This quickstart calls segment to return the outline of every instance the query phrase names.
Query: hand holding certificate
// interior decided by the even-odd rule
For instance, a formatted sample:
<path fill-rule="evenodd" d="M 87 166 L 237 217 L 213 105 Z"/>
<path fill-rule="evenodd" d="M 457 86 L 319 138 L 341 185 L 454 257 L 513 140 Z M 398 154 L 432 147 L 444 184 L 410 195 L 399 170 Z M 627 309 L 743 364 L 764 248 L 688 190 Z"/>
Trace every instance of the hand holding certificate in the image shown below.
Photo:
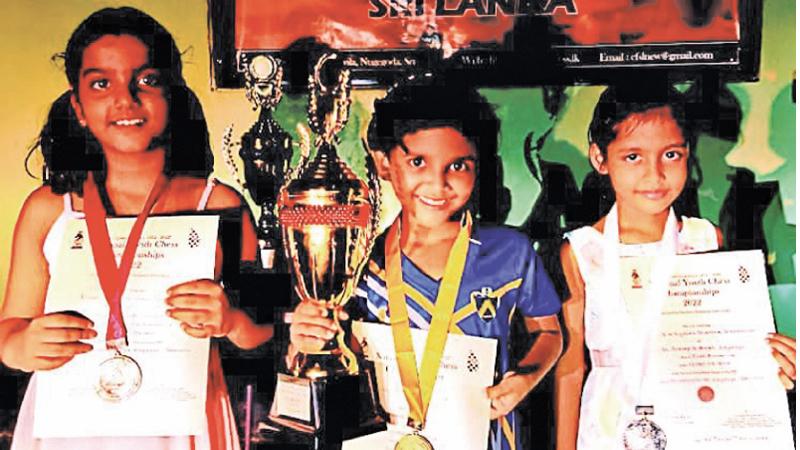
<path fill-rule="evenodd" d="M 494 339 L 461 335 L 450 335 L 444 348 L 440 368 L 428 410 L 425 428 L 419 432 L 438 450 L 456 450 L 485 449 L 489 431 L 490 402 L 486 394 L 486 387 L 493 385 L 497 344 Z M 386 431 L 345 442 L 344 449 L 383 449 L 392 450 L 399 440 L 414 431 L 406 425 L 410 412 L 403 390 L 390 327 L 386 325 L 353 321 L 353 333 L 363 346 L 365 357 L 375 363 L 379 397 L 381 405 L 391 418 Z M 411 329 L 414 346 L 423 347 L 428 334 L 425 330 Z M 421 363 L 422 355 L 417 354 L 417 358 Z"/>
<path fill-rule="evenodd" d="M 78 220 L 68 222 L 57 265 L 48 290 L 45 312 L 75 311 L 94 321 L 99 336 L 91 341 L 94 351 L 80 355 L 59 369 L 37 372 L 34 435 L 38 437 L 191 435 L 200 433 L 205 424 L 205 401 L 209 340 L 190 337 L 182 331 L 179 323 L 166 315 L 166 288 L 186 281 L 213 277 L 218 218 L 213 216 L 150 217 L 143 229 L 121 304 L 128 345 L 123 352 L 105 348 L 110 308 L 104 297 L 93 263 L 91 249 L 83 238 L 87 233 L 86 222 Z M 116 256 L 121 254 L 134 219 L 110 219 L 108 223 L 109 236 Z"/>
<path fill-rule="evenodd" d="M 488 440 L 490 402 L 485 389 L 492 384 L 494 371 L 494 355 L 497 349 L 496 340 L 448 334 L 448 329 L 464 269 L 472 223 L 470 214 L 466 213 L 462 219 L 460 230 L 450 251 L 436 299 L 430 327 L 427 331 L 411 329 L 405 297 L 400 248 L 400 219 L 396 220 L 387 233 L 385 246 L 386 274 L 389 308 L 391 312 L 391 326 L 358 323 L 354 324 L 354 334 L 359 340 L 368 358 L 375 362 L 381 403 L 391 417 L 391 425 L 387 431 L 349 442 L 347 448 L 393 448 L 397 450 L 430 450 L 484 448 Z"/>
<path fill-rule="evenodd" d="M 759 448 L 794 449 L 785 392 L 777 376 L 778 370 L 765 339 L 774 328 L 767 290 L 763 256 L 759 250 L 678 256 L 660 315 L 658 331 L 653 341 L 651 367 L 645 382 L 645 395 L 654 407 L 654 419 L 666 434 L 669 448 L 692 449 L 723 449 L 727 450 Z"/>

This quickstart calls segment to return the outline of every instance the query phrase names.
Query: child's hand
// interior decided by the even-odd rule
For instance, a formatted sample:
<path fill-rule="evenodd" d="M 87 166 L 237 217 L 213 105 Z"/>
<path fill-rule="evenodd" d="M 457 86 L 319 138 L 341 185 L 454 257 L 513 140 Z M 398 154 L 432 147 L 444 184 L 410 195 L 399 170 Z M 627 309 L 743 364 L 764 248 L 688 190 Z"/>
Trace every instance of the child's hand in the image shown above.
<path fill-rule="evenodd" d="M 231 330 L 232 326 L 230 318 L 231 308 L 227 297 L 221 285 L 213 280 L 203 279 L 183 283 L 170 287 L 167 291 L 166 303 L 170 307 L 167 311 L 168 316 L 181 322 L 181 327 L 186 334 L 196 338 L 219 337 L 225 337 Z"/>
<path fill-rule="evenodd" d="M 772 354 L 780 366 L 779 377 L 782 383 L 787 390 L 791 390 L 794 386 L 796 378 L 796 342 L 793 338 L 775 333 L 769 333 L 767 340 L 768 343 L 773 350 Z"/>
<path fill-rule="evenodd" d="M 305 301 L 301 301 L 297 306 L 292 314 L 290 329 L 290 340 L 295 349 L 302 353 L 311 353 L 316 352 L 322 349 L 326 343 L 334 337 L 337 327 L 334 320 L 328 317 L 331 310 L 325 306 L 323 302 Z M 346 320 L 348 317 L 347 313 L 342 310 L 338 312 L 340 320 Z"/>
<path fill-rule="evenodd" d="M 7 366 L 25 371 L 44 370 L 49 370 L 57 368 L 65 364 L 78 354 L 86 353 L 92 350 L 92 345 L 79 341 L 83 339 L 91 339 L 97 336 L 97 332 L 93 328 L 93 322 L 87 318 L 67 313 L 50 313 L 33 319 L 27 320 L 25 324 L 16 331 L 11 333 L 6 342 L 8 351 L 4 352 L 4 361 Z"/>
<path fill-rule="evenodd" d="M 499 384 L 487 388 L 487 394 L 491 402 L 490 420 L 493 420 L 510 413 L 517 405 L 529 392 L 532 388 L 531 381 L 523 375 L 518 374 L 512 371 L 504 373 L 503 378 Z"/>

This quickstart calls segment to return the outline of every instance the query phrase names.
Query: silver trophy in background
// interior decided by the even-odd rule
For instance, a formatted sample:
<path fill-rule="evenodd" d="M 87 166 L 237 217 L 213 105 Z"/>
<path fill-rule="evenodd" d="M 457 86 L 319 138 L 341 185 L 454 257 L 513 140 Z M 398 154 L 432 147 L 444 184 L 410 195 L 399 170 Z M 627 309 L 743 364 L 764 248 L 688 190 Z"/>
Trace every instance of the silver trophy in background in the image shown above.
<path fill-rule="evenodd" d="M 291 137 L 275 120 L 272 115 L 282 97 L 283 66 L 280 60 L 268 55 L 258 55 L 249 62 L 245 74 L 245 90 L 246 96 L 256 110 L 260 108 L 259 118 L 253 126 L 241 136 L 240 141 L 233 141 L 233 126 L 227 127 L 223 140 L 223 153 L 226 165 L 234 178 L 243 190 L 248 192 L 253 200 L 261 209 L 257 222 L 257 233 L 262 266 L 266 269 L 275 269 L 276 258 L 280 258 L 281 238 L 276 209 L 278 193 L 286 178 L 293 152 Z M 242 161 L 244 169 L 244 182 L 234 159 L 237 152 Z"/>
<path fill-rule="evenodd" d="M 293 170 L 287 183 L 280 191 L 278 209 L 287 261 L 293 280 L 294 290 L 301 301 L 311 300 L 322 302 L 329 308 L 339 331 L 319 353 L 300 355 L 289 368 L 289 374 L 280 374 L 270 419 L 281 425 L 319 438 L 320 434 L 332 433 L 334 428 L 370 428 L 364 423 L 384 425 L 379 413 L 373 373 L 364 373 L 363 366 L 347 343 L 346 333 L 336 314 L 351 298 L 368 259 L 378 230 L 379 182 L 372 160 L 367 156 L 368 182 L 362 181 L 337 154 L 338 133 L 343 129 L 349 116 L 350 100 L 349 70 L 324 67 L 337 59 L 336 54 L 325 54 L 318 61 L 309 79 L 308 123 L 315 135 L 316 155 Z M 323 80 L 325 69 L 333 80 L 327 86 Z M 345 417 L 361 409 L 360 417 L 349 420 Z M 361 408 L 354 407 L 360 400 Z"/>

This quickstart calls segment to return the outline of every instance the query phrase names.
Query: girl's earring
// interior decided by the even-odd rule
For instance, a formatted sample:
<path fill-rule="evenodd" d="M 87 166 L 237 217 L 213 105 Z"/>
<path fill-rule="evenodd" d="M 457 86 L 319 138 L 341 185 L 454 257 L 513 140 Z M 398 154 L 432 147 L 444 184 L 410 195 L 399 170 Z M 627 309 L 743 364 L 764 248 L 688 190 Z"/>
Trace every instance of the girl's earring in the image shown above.
<path fill-rule="evenodd" d="M 79 123 L 82 128 L 86 128 L 86 121 L 84 120 L 80 120 Z"/>

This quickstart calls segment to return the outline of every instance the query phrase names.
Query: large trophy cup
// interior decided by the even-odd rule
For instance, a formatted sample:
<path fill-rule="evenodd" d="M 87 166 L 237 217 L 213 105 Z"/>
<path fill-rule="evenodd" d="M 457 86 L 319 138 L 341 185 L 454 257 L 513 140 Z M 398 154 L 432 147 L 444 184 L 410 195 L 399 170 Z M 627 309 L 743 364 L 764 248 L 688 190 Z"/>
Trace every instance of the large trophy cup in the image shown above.
<path fill-rule="evenodd" d="M 238 143 L 232 140 L 233 126 L 226 130 L 223 142 L 223 153 L 229 170 L 240 187 L 248 192 L 253 200 L 261 209 L 257 224 L 257 231 L 261 261 L 263 269 L 276 269 L 276 258 L 280 256 L 281 236 L 275 209 L 280 188 L 285 182 L 285 178 L 292 156 L 292 144 L 290 135 L 273 119 L 272 113 L 282 98 L 283 67 L 281 61 L 269 55 L 258 55 L 250 61 L 245 72 L 245 91 L 247 99 L 253 104 L 254 109 L 260 108 L 259 119 L 241 138 Z M 234 161 L 234 154 L 237 147 L 239 156 L 243 162 L 245 182 L 242 182 L 239 170 Z"/>
<path fill-rule="evenodd" d="M 371 158 L 367 157 L 368 184 L 361 180 L 336 153 L 337 134 L 344 126 L 349 116 L 349 70 L 339 70 L 337 80 L 326 86 L 322 79 L 322 70 L 325 64 L 336 59 L 336 54 L 326 54 L 319 59 L 309 80 L 309 123 L 316 136 L 314 143 L 316 154 L 312 161 L 307 159 L 292 172 L 289 181 L 280 191 L 278 209 L 285 250 L 296 293 L 301 301 L 312 300 L 325 302 L 338 326 L 338 332 L 323 350 L 314 354 L 301 354 L 288 369 L 291 374 L 279 374 L 270 418 L 273 422 L 313 437 L 315 449 L 335 447 L 342 439 L 377 431 L 385 426 L 380 413 L 374 374 L 363 360 L 359 360 L 347 344 L 346 333 L 335 312 L 341 309 L 353 294 L 363 268 L 368 260 L 378 226 L 379 184 Z"/>

